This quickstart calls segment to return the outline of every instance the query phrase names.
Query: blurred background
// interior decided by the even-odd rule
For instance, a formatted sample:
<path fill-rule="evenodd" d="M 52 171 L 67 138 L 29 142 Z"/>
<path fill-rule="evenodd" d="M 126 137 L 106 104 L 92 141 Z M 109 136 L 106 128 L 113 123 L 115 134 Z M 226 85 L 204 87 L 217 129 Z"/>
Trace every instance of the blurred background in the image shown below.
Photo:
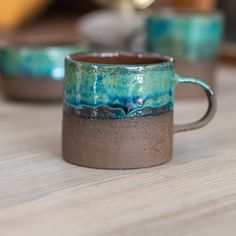
<path fill-rule="evenodd" d="M 7 97 L 14 98 L 46 100 L 61 100 L 63 95 L 62 83 L 57 82 L 64 78 L 63 58 L 70 52 L 90 50 L 115 50 L 156 52 L 174 57 L 176 61 L 176 69 L 177 73 L 190 76 L 197 76 L 206 81 L 215 90 L 216 86 L 215 73 L 218 61 L 231 64 L 236 62 L 236 0 L 118 0 L 114 1 L 108 0 L 82 0 L 78 1 L 66 0 L 1 0 L 0 15 L 0 63 L 0 70 L 2 77 L 2 90 Z M 202 91 L 197 88 L 186 89 L 182 86 L 183 90 L 177 89 L 176 96 L 184 98 L 202 98 Z M 60 47 L 51 52 L 48 48 L 43 46 L 45 39 L 49 39 L 51 47 L 60 44 Z M 19 48 L 14 51 L 10 48 L 19 44 L 29 48 L 27 53 Z M 58 95 L 51 99 L 51 94 L 55 89 L 58 85 Z M 41 45 L 41 49 L 36 50 L 29 45 L 32 44 Z M 77 49 L 72 48 L 76 43 Z M 178 9 L 179 14 L 174 13 Z M 63 44 L 68 46 L 66 50 Z M 30 97 L 27 92 L 31 91 Z M 61 78 L 57 77 L 60 73 Z M 44 90 L 47 94 L 43 95 Z"/>
<path fill-rule="evenodd" d="M 29 1 L 19 0 L 1 0 L 0 17 L 0 33 L 1 43 L 4 43 L 3 40 L 10 36 L 18 37 L 22 35 L 31 36 L 53 35 L 64 36 L 75 36 L 90 42 L 93 46 L 106 44 L 107 47 L 114 48 L 114 44 L 118 48 L 122 48 L 124 38 L 124 34 L 129 34 L 132 29 L 142 24 L 141 14 L 137 18 L 134 13 L 145 13 L 151 10 L 159 10 L 164 7 L 181 8 L 190 8 L 202 11 L 211 11 L 215 9 L 219 9 L 223 11 L 225 15 L 225 28 L 224 41 L 221 53 L 221 58 L 228 60 L 235 60 L 236 56 L 236 17 L 235 13 L 236 9 L 236 0 L 170 0 L 118 0 L 114 1 L 108 0 L 82 0 L 78 1 L 68 0 L 33 0 Z M 124 19 L 120 19 L 119 15 L 114 14 L 114 11 L 132 16 L 126 19 L 126 24 L 124 24 Z M 120 37 L 116 38 L 119 32 Z M 114 28 L 109 28 L 111 24 Z"/>

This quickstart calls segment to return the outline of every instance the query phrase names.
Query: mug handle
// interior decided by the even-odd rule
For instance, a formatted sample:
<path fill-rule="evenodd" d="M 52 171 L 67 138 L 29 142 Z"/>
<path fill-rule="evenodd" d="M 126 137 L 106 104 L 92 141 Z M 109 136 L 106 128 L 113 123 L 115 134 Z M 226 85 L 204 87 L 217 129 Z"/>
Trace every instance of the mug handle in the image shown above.
<path fill-rule="evenodd" d="M 210 88 L 210 86 L 201 80 L 195 78 L 182 76 L 175 74 L 175 80 L 176 84 L 181 83 L 185 83 L 194 84 L 201 87 L 205 92 L 208 99 L 208 108 L 206 112 L 202 118 L 197 121 L 191 123 L 185 124 L 174 125 L 174 133 L 182 132 L 191 130 L 198 129 L 208 124 L 213 118 L 216 112 L 217 106 L 217 104 L 216 99 L 214 91 Z"/>

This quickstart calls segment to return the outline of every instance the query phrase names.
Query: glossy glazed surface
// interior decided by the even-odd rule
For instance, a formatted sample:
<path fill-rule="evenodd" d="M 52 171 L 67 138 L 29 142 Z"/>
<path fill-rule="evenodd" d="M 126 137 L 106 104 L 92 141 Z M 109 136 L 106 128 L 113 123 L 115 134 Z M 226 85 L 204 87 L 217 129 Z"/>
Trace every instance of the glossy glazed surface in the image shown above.
<path fill-rule="evenodd" d="M 174 89 L 177 83 L 187 83 L 194 84 L 202 88 L 205 92 L 209 101 L 208 111 L 200 121 L 185 126 L 192 130 L 197 125 L 203 126 L 208 123 L 214 115 L 215 111 L 213 107 L 215 103 L 214 91 L 204 82 L 195 78 L 176 75 L 173 58 L 162 56 L 158 54 L 154 54 L 146 53 L 142 54 L 128 53 L 118 53 L 120 52 L 108 53 L 104 53 L 82 53 L 75 55 L 66 57 L 65 65 L 64 102 L 64 111 L 75 111 L 79 117 L 91 119 L 115 119 L 128 118 L 142 116 L 153 116 L 162 114 L 173 110 L 174 98 Z"/>
<path fill-rule="evenodd" d="M 146 40 L 146 49 L 151 52 L 156 52 L 175 57 L 175 58 L 192 60 L 201 59 L 210 59 L 215 58 L 218 54 L 223 32 L 223 16 L 219 13 L 193 13 L 165 11 L 167 12 L 160 12 L 155 15 L 148 17 L 146 21 L 146 31 L 147 35 Z"/>
<path fill-rule="evenodd" d="M 121 55 L 103 54 L 103 57 L 108 57 L 109 62 L 102 64 L 85 62 L 82 60 L 72 60 L 68 57 L 66 58 L 64 96 L 64 102 L 67 107 L 75 109 L 80 116 L 90 118 L 125 118 L 138 116 L 155 115 L 163 113 L 172 110 L 174 97 L 174 87 L 176 82 L 174 79 L 174 63 L 172 59 L 164 60 L 166 62 L 148 64 L 134 64 L 137 60 L 132 62 L 133 64 L 122 64 L 122 61 L 117 61 L 116 64 L 110 64 L 111 59 L 109 57 Z M 142 57 L 141 55 L 129 54 L 121 54 L 125 57 Z M 156 56 L 157 61 L 162 57 Z M 144 61 L 148 58 L 143 58 Z"/>
<path fill-rule="evenodd" d="M 56 80 L 62 80 L 64 77 L 64 57 L 70 54 L 78 52 L 87 51 L 86 47 L 77 45 L 63 45 L 61 46 L 47 46 L 27 47 L 21 46 L 19 47 L 13 46 L 2 48 L 0 50 L 1 65 L 0 66 L 0 73 L 5 77 L 25 77 L 34 79 L 35 78 L 50 78 Z"/>

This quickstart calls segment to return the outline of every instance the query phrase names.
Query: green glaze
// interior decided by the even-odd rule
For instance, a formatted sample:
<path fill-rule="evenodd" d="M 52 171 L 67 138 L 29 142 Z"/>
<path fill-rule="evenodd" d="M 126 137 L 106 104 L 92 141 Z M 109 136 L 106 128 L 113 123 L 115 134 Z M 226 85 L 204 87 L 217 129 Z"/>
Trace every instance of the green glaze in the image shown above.
<path fill-rule="evenodd" d="M 175 75 L 173 59 L 166 57 L 165 62 L 152 64 L 146 64 L 132 65 L 124 64 L 101 64 L 76 61 L 67 56 L 65 63 L 65 75 L 64 98 L 65 107 L 70 108 L 76 111 L 78 115 L 90 118 L 126 118 L 139 116 L 158 115 L 173 109 L 174 97 L 174 90 L 176 83 L 181 82 L 198 83 L 207 87 L 207 85 L 203 82 L 192 78 L 188 79 Z M 110 53 L 95 54 L 95 55 L 108 56 L 114 56 Z M 133 56 L 143 56 L 140 54 L 131 54 Z M 164 58 L 157 55 L 155 55 L 157 59 Z M 151 54 L 143 54 L 146 55 L 153 55 Z M 131 55 L 129 54 L 122 54 L 125 55 Z"/>
<path fill-rule="evenodd" d="M 156 52 L 167 55 L 173 56 L 174 58 L 181 59 L 195 60 L 202 59 L 214 59 L 218 54 L 223 32 L 223 16 L 219 13 L 197 13 L 165 12 L 161 12 L 147 18 L 146 23 L 146 30 L 147 34 L 146 41 L 146 49 L 151 52 Z"/>
<path fill-rule="evenodd" d="M 63 45 L 61 46 L 35 46 L 37 47 L 23 46 L 18 47 L 14 46 L 6 47 L 0 49 L 0 57 L 1 61 L 0 66 L 0 72 L 3 76 L 8 77 L 25 77 L 34 79 L 37 78 L 50 78 L 56 80 L 62 80 L 64 77 L 64 57 L 72 53 L 86 51 L 86 47 L 78 45 Z"/>

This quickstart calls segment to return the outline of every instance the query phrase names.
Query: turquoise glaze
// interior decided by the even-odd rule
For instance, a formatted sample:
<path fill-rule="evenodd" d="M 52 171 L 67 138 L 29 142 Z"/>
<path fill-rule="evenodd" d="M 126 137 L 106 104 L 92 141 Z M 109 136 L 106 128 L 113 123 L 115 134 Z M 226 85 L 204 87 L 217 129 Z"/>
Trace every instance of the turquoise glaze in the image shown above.
<path fill-rule="evenodd" d="M 85 46 L 75 45 L 61 45 L 59 46 L 34 46 L 36 47 L 24 46 L 17 47 L 15 46 L 5 47 L 0 49 L 0 57 L 1 61 L 0 66 L 0 73 L 7 78 L 14 77 L 25 77 L 34 79 L 37 78 L 50 78 L 56 80 L 62 80 L 64 77 L 64 57 L 72 53 L 85 51 L 87 50 Z"/>
<path fill-rule="evenodd" d="M 190 79 L 175 75 L 173 59 L 168 57 L 160 57 L 159 55 L 145 54 L 154 56 L 158 59 L 163 59 L 166 61 L 161 63 L 131 65 L 127 64 L 107 64 L 89 63 L 71 59 L 71 57 L 67 57 L 65 63 L 64 105 L 66 109 L 71 109 L 76 112 L 79 116 L 93 119 L 106 118 L 112 118 L 116 119 L 152 115 L 158 115 L 172 110 L 174 101 L 174 88 L 178 82 L 191 83 L 195 83 L 206 89 L 213 93 L 207 85 L 202 81 L 191 78 Z M 113 53 L 91 54 L 86 55 L 100 55 L 103 57 L 119 56 L 121 54 Z M 126 54 L 121 55 L 131 55 L 135 57 L 142 57 L 142 54 Z"/>
<path fill-rule="evenodd" d="M 156 52 L 167 55 L 173 56 L 174 58 L 181 59 L 195 60 L 202 59 L 214 59 L 218 54 L 223 32 L 223 16 L 219 13 L 194 13 L 182 12 L 164 11 L 151 16 L 146 19 L 146 49 L 150 52 Z"/>

